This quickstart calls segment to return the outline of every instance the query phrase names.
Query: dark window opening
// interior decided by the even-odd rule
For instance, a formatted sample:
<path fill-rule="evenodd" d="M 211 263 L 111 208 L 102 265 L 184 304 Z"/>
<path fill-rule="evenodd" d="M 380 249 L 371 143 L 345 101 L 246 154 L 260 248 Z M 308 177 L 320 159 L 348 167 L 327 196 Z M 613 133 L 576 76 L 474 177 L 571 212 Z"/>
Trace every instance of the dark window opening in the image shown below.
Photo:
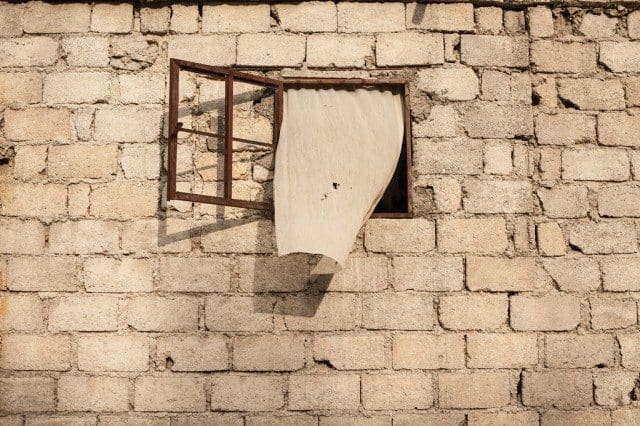
<path fill-rule="evenodd" d="M 247 144 L 264 153 L 264 158 L 275 153 L 283 111 L 283 92 L 290 87 L 308 86 L 319 87 L 384 87 L 401 92 L 404 105 L 404 134 L 402 150 L 394 175 L 374 211 L 372 217 L 412 218 L 411 185 L 411 133 L 408 102 L 408 81 L 396 79 L 380 80 L 375 79 L 319 78 L 274 79 L 242 72 L 226 67 L 216 67 L 170 58 L 170 71 L 168 171 L 167 199 L 261 210 L 268 210 L 274 208 L 271 199 L 241 199 L 234 189 L 234 167 L 242 169 L 242 164 L 236 162 L 234 147 L 238 144 Z M 178 148 L 180 135 L 185 134 L 205 138 L 206 142 L 200 143 L 207 146 L 212 155 L 217 154 L 219 158 L 210 160 L 218 163 L 207 167 L 215 168 L 218 174 L 216 185 L 217 194 L 200 194 L 178 190 Z M 188 127 L 181 119 L 180 71 L 189 72 L 219 82 L 225 103 L 219 105 L 218 127 L 198 128 L 194 121 Z M 238 98 L 233 89 L 243 84 L 253 86 L 265 92 L 270 91 L 273 98 L 272 103 L 265 103 L 271 110 L 271 123 L 272 133 L 270 141 L 253 139 L 239 136 L 234 121 L 234 104 Z M 261 102 L 261 98 L 253 100 L 254 104 Z M 196 111 L 200 114 L 204 111 Z"/>
<path fill-rule="evenodd" d="M 397 166 L 393 176 L 382 197 L 374 210 L 372 217 L 389 217 L 393 215 L 400 217 L 404 215 L 410 216 L 411 213 L 409 196 L 410 190 L 407 185 L 409 181 L 407 174 L 407 152 L 406 145 L 403 145 Z"/>

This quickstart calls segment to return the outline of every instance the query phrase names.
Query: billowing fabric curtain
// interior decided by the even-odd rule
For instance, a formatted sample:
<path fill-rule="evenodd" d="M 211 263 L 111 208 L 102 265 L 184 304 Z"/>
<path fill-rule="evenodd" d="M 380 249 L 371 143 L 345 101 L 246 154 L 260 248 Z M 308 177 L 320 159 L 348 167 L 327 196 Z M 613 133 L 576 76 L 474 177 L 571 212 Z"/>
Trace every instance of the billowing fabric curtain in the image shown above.
<path fill-rule="evenodd" d="M 287 89 L 284 96 L 284 112 L 279 141 L 276 153 L 274 179 L 275 227 L 279 255 L 297 252 L 320 254 L 332 258 L 341 268 L 351 251 L 359 230 L 382 196 L 393 175 L 401 152 L 404 128 L 402 99 L 400 95 L 387 90 L 362 88 L 354 90 L 313 88 Z"/>

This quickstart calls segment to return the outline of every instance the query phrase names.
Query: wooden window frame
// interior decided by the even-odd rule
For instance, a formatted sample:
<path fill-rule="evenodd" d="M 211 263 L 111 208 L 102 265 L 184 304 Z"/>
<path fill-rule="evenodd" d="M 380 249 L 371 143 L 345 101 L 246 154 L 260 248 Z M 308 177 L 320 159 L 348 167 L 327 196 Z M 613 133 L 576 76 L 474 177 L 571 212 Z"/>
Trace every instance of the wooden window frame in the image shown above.
<path fill-rule="evenodd" d="M 170 58 L 168 149 L 168 167 L 167 200 L 177 200 L 261 210 L 273 210 L 273 202 L 264 202 L 233 199 L 232 178 L 233 163 L 232 158 L 234 141 L 271 147 L 274 153 L 277 146 L 283 111 L 283 92 L 289 88 L 296 87 L 320 87 L 324 86 L 337 87 L 392 87 L 400 91 L 403 100 L 404 132 L 402 153 L 405 159 L 407 204 L 405 212 L 380 212 L 371 214 L 371 218 L 413 218 L 412 205 L 412 178 L 411 174 L 412 160 L 411 122 L 408 102 L 409 94 L 409 82 L 404 79 L 323 78 L 300 78 L 274 79 L 243 72 L 227 67 L 212 66 Z M 179 71 L 185 71 L 224 78 L 225 86 L 225 120 L 224 145 L 223 197 L 177 191 L 177 145 L 178 133 L 183 132 L 219 138 L 223 135 L 186 128 L 178 121 L 179 93 Z M 275 93 L 274 104 L 273 142 L 268 143 L 233 137 L 233 84 L 235 80 L 259 86 L 273 88 Z"/>

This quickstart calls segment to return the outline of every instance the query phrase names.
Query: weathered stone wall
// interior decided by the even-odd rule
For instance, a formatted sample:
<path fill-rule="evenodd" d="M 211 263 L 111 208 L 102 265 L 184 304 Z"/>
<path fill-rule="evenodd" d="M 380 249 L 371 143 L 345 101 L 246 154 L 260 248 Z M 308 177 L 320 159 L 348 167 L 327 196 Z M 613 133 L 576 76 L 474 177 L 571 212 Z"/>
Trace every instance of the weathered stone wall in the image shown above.
<path fill-rule="evenodd" d="M 640 183 L 640 14 L 618 5 L 608 9 L 447 4 L 314 2 L 282 5 L 154 4 L 135 8 L 123 3 L 0 3 L 0 331 L 0 424 L 288 424 L 303 425 L 546 424 L 640 424 L 640 336 L 638 332 Z M 216 65 L 252 66 L 269 75 L 405 76 L 411 80 L 415 220 L 369 220 L 355 247 L 348 269 L 333 278 L 308 283 L 311 260 L 305 256 L 275 259 L 271 220 L 253 212 L 163 201 L 169 55 Z M 181 141 L 181 189 L 219 186 L 218 174 L 192 172 L 216 150 L 187 138 Z M 239 150 L 237 179 L 252 197 L 270 180 L 268 152 Z M 246 133 L 270 127 L 268 109 L 252 96 L 236 107 Z M 184 80 L 184 108 L 202 113 L 200 102 L 213 96 L 198 79 Z"/>

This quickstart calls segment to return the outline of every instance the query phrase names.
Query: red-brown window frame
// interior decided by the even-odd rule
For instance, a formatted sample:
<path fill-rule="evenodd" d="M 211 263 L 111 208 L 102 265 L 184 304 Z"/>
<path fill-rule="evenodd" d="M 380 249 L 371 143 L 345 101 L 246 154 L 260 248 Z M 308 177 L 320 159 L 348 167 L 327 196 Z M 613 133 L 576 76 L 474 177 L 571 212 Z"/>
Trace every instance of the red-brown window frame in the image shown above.
<path fill-rule="evenodd" d="M 271 147 L 275 151 L 282 114 L 283 85 L 281 81 L 251 74 L 239 72 L 230 68 L 212 66 L 171 58 L 170 63 L 169 118 L 168 139 L 168 180 L 167 199 L 197 202 L 252 209 L 272 209 L 272 203 L 246 200 L 234 199 L 232 190 L 233 150 L 233 141 Z M 210 76 L 224 77 L 225 85 L 225 119 L 224 144 L 223 197 L 177 191 L 177 138 L 179 132 L 183 132 L 219 138 L 219 134 L 186 128 L 178 121 L 179 91 L 179 74 L 180 70 L 189 71 Z M 273 140 L 271 144 L 247 139 L 233 137 L 233 84 L 235 80 L 275 89 Z"/>
<path fill-rule="evenodd" d="M 233 140 L 241 142 L 271 147 L 275 154 L 283 112 L 283 93 L 287 88 L 304 86 L 315 87 L 323 86 L 340 87 L 358 86 L 381 87 L 393 87 L 401 92 L 404 111 L 404 134 L 403 147 L 406 171 L 407 212 L 381 212 L 371 214 L 373 218 L 412 218 L 412 179 L 411 175 L 412 159 L 411 121 L 408 102 L 409 94 L 409 84 L 407 80 L 401 79 L 324 78 L 295 78 L 279 80 L 238 71 L 232 68 L 212 66 L 171 58 L 170 63 L 169 119 L 168 140 L 168 167 L 167 200 L 178 200 L 252 209 L 269 210 L 273 208 L 273 203 L 234 199 L 232 189 L 232 164 Z M 225 81 L 225 113 L 223 197 L 177 191 L 177 137 L 179 132 L 190 133 L 219 138 L 219 134 L 184 128 L 178 120 L 179 92 L 179 74 L 181 70 L 189 71 L 206 75 L 223 77 Z M 233 84 L 236 80 L 260 86 L 270 87 L 275 90 L 274 111 L 273 140 L 271 144 L 247 139 L 233 137 Z"/>

